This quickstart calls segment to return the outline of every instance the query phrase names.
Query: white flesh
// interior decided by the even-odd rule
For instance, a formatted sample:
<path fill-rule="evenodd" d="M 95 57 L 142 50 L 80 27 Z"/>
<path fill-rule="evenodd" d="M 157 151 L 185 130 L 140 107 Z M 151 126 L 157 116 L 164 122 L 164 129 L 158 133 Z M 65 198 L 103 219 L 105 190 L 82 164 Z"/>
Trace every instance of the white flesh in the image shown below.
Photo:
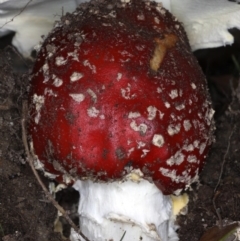
<path fill-rule="evenodd" d="M 82 180 L 77 180 L 73 187 L 80 192 L 80 201 L 78 210 L 80 217 L 80 229 L 87 238 L 92 241 L 104 241 L 108 240 L 115 241 L 120 241 L 125 232 L 125 235 L 122 241 L 131 241 L 135 240 L 152 241 L 175 241 L 179 240 L 175 231 L 176 227 L 174 223 L 172 212 L 172 202 L 170 196 L 166 196 L 153 184 L 143 179 L 140 178 L 134 181 L 130 179 L 121 182 L 103 183 L 97 183 L 90 180 L 80 181 Z M 71 241 L 85 240 L 72 230 L 71 237 Z"/>

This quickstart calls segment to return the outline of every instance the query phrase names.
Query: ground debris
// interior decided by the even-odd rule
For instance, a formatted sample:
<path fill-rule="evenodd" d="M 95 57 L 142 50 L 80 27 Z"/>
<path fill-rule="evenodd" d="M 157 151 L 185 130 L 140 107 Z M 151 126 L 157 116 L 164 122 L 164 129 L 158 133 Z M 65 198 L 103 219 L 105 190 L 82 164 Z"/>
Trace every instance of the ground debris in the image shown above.
<path fill-rule="evenodd" d="M 230 224 L 239 221 L 240 213 L 240 191 L 239 187 L 240 183 L 240 120 L 240 80 L 239 73 L 234 72 L 232 65 L 230 67 L 224 60 L 227 58 L 222 58 L 221 66 L 225 63 L 225 69 L 217 67 L 214 71 L 218 71 L 215 84 L 222 85 L 222 79 L 224 79 L 224 85 L 229 87 L 225 97 L 221 94 L 216 97 L 219 91 L 211 90 L 214 95 L 213 102 L 215 99 L 214 107 L 219 108 L 215 116 L 216 122 L 216 127 L 215 136 L 216 140 L 210 152 L 205 166 L 200 176 L 200 185 L 192 187 L 193 191 L 189 192 L 190 198 L 187 216 L 179 216 L 178 221 L 181 227 L 179 231 L 180 241 L 199 241 L 200 237 L 208 230 L 216 225 L 220 227 L 222 222 Z M 212 72 L 212 64 L 205 68 Z M 240 240 L 240 237 L 236 235 L 235 241 Z M 239 51 L 235 53 L 238 57 L 239 62 Z M 220 78 L 223 73 L 226 78 Z M 224 54 L 226 54 L 226 49 L 223 48 Z M 226 76 L 229 76 L 227 85 Z M 219 47 L 218 53 L 219 55 L 221 50 Z M 215 86 L 213 87 L 218 89 L 221 87 Z M 219 75 L 219 71 L 224 71 Z M 222 100 L 225 103 L 223 106 Z"/>
<path fill-rule="evenodd" d="M 56 215 L 56 211 L 52 204 L 38 201 L 43 199 L 43 193 L 41 188 L 37 182 L 29 166 L 25 162 L 26 158 L 21 135 L 21 118 L 22 102 L 25 98 L 28 84 L 28 72 L 19 74 L 12 66 L 12 62 L 10 56 L 4 51 L 0 49 L 0 240 L 7 241 L 28 241 L 32 240 L 41 241 L 57 241 L 61 240 L 61 236 L 53 232 L 53 227 L 54 219 Z M 46 186 L 49 181 L 43 178 Z"/>

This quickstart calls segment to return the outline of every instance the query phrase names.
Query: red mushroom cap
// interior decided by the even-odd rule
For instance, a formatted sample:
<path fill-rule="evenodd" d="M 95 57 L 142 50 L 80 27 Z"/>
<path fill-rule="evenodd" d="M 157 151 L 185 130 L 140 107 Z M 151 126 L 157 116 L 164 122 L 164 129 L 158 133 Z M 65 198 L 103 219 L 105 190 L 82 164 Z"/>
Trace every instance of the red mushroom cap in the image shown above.
<path fill-rule="evenodd" d="M 180 23 L 166 10 L 157 3 L 139 0 L 132 0 L 128 3 L 121 1 L 103 1 L 99 0 L 84 4 L 74 14 L 67 14 L 47 37 L 38 55 L 31 80 L 30 99 L 31 104 L 29 130 L 33 143 L 35 153 L 48 172 L 60 175 L 67 173 L 75 177 L 109 181 L 122 178 L 133 169 L 140 169 L 146 178 L 153 181 L 166 195 L 191 184 L 202 168 L 212 140 L 213 123 L 212 118 L 213 114 L 205 79 L 192 53 L 185 33 Z"/>

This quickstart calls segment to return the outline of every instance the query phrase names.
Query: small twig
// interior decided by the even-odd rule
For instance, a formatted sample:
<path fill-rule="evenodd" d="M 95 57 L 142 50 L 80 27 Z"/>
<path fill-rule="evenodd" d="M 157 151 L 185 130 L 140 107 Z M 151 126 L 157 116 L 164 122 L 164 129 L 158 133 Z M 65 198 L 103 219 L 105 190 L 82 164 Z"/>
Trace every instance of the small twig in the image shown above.
<path fill-rule="evenodd" d="M 214 190 L 213 204 L 214 208 L 219 220 L 219 225 L 221 229 L 223 227 L 222 223 L 222 219 L 219 211 L 216 205 L 216 199 L 219 194 L 218 189 L 219 186 L 222 179 L 224 168 L 226 161 L 227 156 L 229 152 L 230 146 L 230 142 L 235 129 L 235 126 L 234 126 L 230 134 L 228 139 L 228 143 L 227 148 L 224 155 L 222 165 L 221 163 L 221 168 L 217 183 Z"/>
<path fill-rule="evenodd" d="M 219 194 L 218 190 L 217 192 L 214 193 L 213 202 L 213 206 L 217 215 L 219 222 L 219 226 L 221 230 L 223 227 L 222 218 L 218 208 L 217 209 L 216 203 L 216 199 Z"/>
<path fill-rule="evenodd" d="M 216 193 L 217 190 L 221 181 L 223 173 L 223 171 L 226 161 L 227 156 L 229 152 L 231 142 L 230 144 L 230 141 L 231 139 L 235 129 L 235 128 L 234 126 L 230 134 L 228 139 L 228 143 L 226 151 L 223 158 L 223 162 L 222 163 L 220 172 L 218 180 L 216 187 L 215 185 L 214 193 Z"/>
<path fill-rule="evenodd" d="M 124 241 L 123 240 L 125 236 L 126 232 L 125 230 L 120 240 L 120 241 Z"/>
<path fill-rule="evenodd" d="M 29 0 L 25 5 L 17 14 L 12 17 L 14 18 L 12 18 L 6 22 L 1 26 L 0 25 L 0 29 L 4 27 L 9 23 L 14 21 L 14 19 L 22 13 L 33 0 Z"/>
<path fill-rule="evenodd" d="M 34 166 L 33 162 L 33 158 L 31 154 L 30 153 L 27 140 L 26 128 L 25 128 L 27 116 L 28 109 L 27 102 L 25 101 L 23 101 L 22 114 L 22 119 L 21 123 L 22 127 L 22 138 L 26 153 L 27 156 L 27 160 L 38 182 L 42 188 L 44 192 L 47 197 L 56 208 L 57 210 L 61 212 L 64 217 L 75 231 L 87 241 L 89 241 L 87 237 L 83 234 L 73 222 L 66 212 L 56 201 L 45 186 L 37 172 Z"/>

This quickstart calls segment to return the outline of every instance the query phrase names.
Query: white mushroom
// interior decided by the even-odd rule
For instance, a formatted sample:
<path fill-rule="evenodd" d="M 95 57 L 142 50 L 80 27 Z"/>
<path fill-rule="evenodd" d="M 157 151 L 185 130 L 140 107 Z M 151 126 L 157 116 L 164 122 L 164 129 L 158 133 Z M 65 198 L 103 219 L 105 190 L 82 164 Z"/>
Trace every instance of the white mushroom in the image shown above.
<path fill-rule="evenodd" d="M 236 2 L 232 2 L 225 0 L 214 0 L 210 1 L 206 0 L 157 0 L 157 2 L 162 2 L 164 7 L 171 11 L 178 19 L 179 21 L 183 23 L 189 39 L 193 51 L 198 49 L 218 47 L 232 44 L 234 40 L 232 35 L 228 31 L 228 29 L 235 28 L 239 28 L 240 24 L 240 6 Z M 83 0 L 71 0 L 67 1 L 61 0 L 37 0 L 33 1 L 25 0 L 6 0 L 0 2 L 0 36 L 6 34 L 8 30 L 16 31 L 16 35 L 12 43 L 26 56 L 28 56 L 35 45 L 36 46 L 41 40 L 41 36 L 47 34 L 53 26 L 54 22 L 58 20 L 62 13 L 71 12 L 76 8 L 79 3 L 86 2 Z"/>

